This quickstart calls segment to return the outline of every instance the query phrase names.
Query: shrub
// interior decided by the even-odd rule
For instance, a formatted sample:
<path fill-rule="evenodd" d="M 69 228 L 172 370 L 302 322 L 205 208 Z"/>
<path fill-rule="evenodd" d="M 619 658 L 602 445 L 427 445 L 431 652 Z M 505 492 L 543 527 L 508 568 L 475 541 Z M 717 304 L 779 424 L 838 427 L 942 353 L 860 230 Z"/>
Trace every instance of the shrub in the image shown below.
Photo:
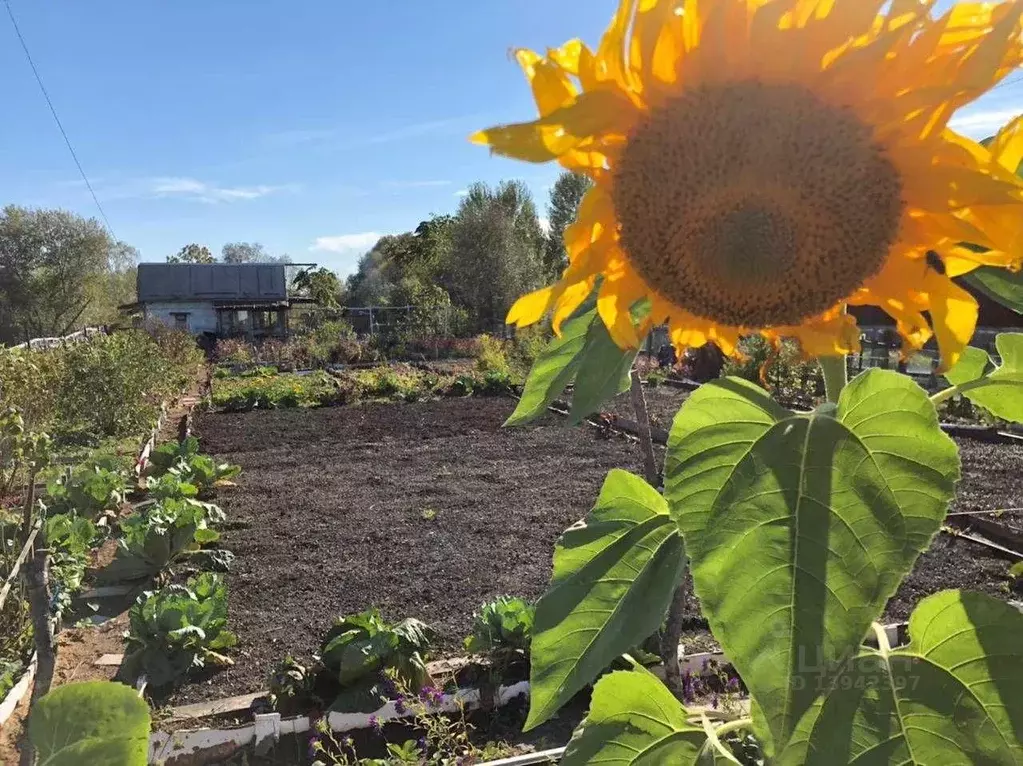
<path fill-rule="evenodd" d="M 180 388 L 186 384 L 191 374 L 197 367 L 205 362 L 205 356 L 197 344 L 194 336 L 185 331 L 171 328 L 161 322 L 155 322 L 146 328 L 159 350 L 160 355 L 179 376 L 173 388 Z"/>
<path fill-rule="evenodd" d="M 27 430 L 48 430 L 53 423 L 64 377 L 64 349 L 57 348 L 46 351 L 33 351 L 0 347 L 0 410 L 15 408 L 20 412 Z"/>
<path fill-rule="evenodd" d="M 214 349 L 214 356 L 217 362 L 235 364 L 247 364 L 254 361 L 253 347 L 247 340 L 238 338 L 225 338 L 217 340 Z"/>
<path fill-rule="evenodd" d="M 785 340 L 776 354 L 772 354 L 772 347 L 761 335 L 744 337 L 739 347 L 745 358 L 727 360 L 722 371 L 723 375 L 737 376 L 766 387 L 775 399 L 787 407 L 812 408 L 824 394 L 824 381 L 819 365 L 814 361 L 804 361 L 798 345 Z"/>
<path fill-rule="evenodd" d="M 545 323 L 539 323 L 528 327 L 516 330 L 511 346 L 510 357 L 510 365 L 516 378 L 524 380 L 535 362 L 551 340 L 552 331 Z"/>
<path fill-rule="evenodd" d="M 202 668 L 208 663 L 223 665 L 234 664 L 221 651 L 234 645 L 238 639 L 227 628 L 227 588 L 219 575 L 207 572 L 189 579 L 186 585 L 169 585 L 155 592 L 147 592 L 129 611 L 129 630 L 126 636 L 125 654 L 120 673 L 125 680 L 132 681 L 145 673 L 150 685 L 157 688 L 166 687 L 193 668 Z"/>
<path fill-rule="evenodd" d="M 482 335 L 478 338 L 479 350 L 476 360 L 476 370 L 482 373 L 495 372 L 510 376 L 511 371 L 504 341 L 489 335 Z"/>
<path fill-rule="evenodd" d="M 139 433 L 155 421 L 161 399 L 180 388 L 180 377 L 169 362 L 160 355 L 160 347 L 144 332 L 132 330 L 99 337 L 90 342 L 79 343 L 65 351 L 65 373 L 61 388 L 57 412 L 65 427 L 77 425 L 92 433 L 108 436 L 117 436 Z"/>

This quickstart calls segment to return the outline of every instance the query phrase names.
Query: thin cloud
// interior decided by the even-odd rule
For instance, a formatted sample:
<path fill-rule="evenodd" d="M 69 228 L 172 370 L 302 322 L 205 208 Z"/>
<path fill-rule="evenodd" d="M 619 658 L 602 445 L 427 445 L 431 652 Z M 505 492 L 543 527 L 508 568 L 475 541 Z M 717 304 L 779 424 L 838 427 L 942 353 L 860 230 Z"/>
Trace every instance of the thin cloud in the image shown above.
<path fill-rule="evenodd" d="M 183 198 L 210 204 L 225 203 L 254 200 L 276 193 L 295 189 L 294 185 L 278 186 L 267 185 L 245 186 L 222 186 L 187 177 L 158 177 L 150 180 L 149 189 L 151 196 L 164 198 L 169 197 Z"/>
<path fill-rule="evenodd" d="M 463 198 L 469 195 L 469 188 L 464 188 L 455 192 L 454 197 Z"/>
<path fill-rule="evenodd" d="M 1007 123 L 1020 114 L 1020 108 L 991 109 L 957 114 L 949 123 L 950 128 L 975 138 L 983 139 L 991 136 Z"/>
<path fill-rule="evenodd" d="M 539 217 L 538 220 L 539 225 L 544 234 L 549 234 L 551 229 L 551 223 L 549 219 L 545 217 Z"/>
<path fill-rule="evenodd" d="M 368 251 L 384 234 L 377 232 L 364 232 L 358 233 L 317 237 L 314 243 L 308 250 L 315 252 L 350 253 L 354 251 Z"/>

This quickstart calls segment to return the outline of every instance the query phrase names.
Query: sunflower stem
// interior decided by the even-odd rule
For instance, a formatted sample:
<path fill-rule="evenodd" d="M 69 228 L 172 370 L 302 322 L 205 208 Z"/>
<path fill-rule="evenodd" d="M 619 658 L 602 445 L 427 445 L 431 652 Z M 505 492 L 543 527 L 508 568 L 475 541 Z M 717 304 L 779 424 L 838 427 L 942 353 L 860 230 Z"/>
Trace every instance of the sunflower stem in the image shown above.
<path fill-rule="evenodd" d="M 837 403 L 841 393 L 848 381 L 847 360 L 846 354 L 836 356 L 823 356 L 818 358 L 821 366 L 824 378 L 827 400 L 832 403 Z"/>

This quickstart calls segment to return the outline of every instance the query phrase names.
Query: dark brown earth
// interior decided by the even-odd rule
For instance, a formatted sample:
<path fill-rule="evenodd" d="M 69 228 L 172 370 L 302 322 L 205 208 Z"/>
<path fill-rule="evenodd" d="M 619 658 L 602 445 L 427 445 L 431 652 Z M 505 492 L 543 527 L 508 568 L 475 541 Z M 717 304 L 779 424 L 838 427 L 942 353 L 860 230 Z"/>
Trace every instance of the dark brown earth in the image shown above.
<path fill-rule="evenodd" d="M 591 428 L 562 428 L 552 417 L 539 427 L 500 429 L 515 403 L 508 399 L 475 398 L 402 405 L 372 404 L 341 408 L 206 415 L 197 430 L 205 450 L 244 467 L 236 489 L 223 492 L 218 500 L 229 517 L 222 543 L 238 556 L 228 580 L 231 627 L 238 633 L 237 665 L 198 685 L 182 688 L 173 703 L 226 696 L 262 689 L 269 666 L 289 653 L 309 657 L 334 617 L 376 606 L 389 618 L 418 617 L 438 630 L 437 653 L 457 653 L 470 628 L 472 611 L 487 599 L 502 593 L 538 598 L 549 583 L 553 543 L 565 528 L 588 512 L 609 468 L 640 470 L 635 444 L 619 438 L 601 439 Z"/>
<path fill-rule="evenodd" d="M 594 427 L 565 428 L 552 416 L 535 427 L 500 429 L 515 403 L 510 400 L 476 398 L 399 405 L 369 404 L 354 407 L 204 415 L 197 426 L 205 450 L 244 467 L 237 488 L 222 492 L 219 501 L 229 516 L 222 542 L 238 556 L 228 580 L 231 626 L 239 635 L 235 666 L 181 688 L 168 702 L 176 704 L 263 690 L 270 666 L 288 654 L 309 658 L 334 617 L 377 605 L 389 619 L 417 616 L 438 629 L 437 655 L 458 653 L 475 607 L 501 592 L 535 599 L 545 590 L 550 576 L 552 548 L 561 531 L 588 511 L 609 468 L 640 470 L 636 443 L 616 437 L 604 438 Z M 1007 561 L 968 541 L 940 535 L 889 605 L 885 621 L 904 620 L 920 597 L 945 588 L 963 587 L 1008 597 Z M 979 443 L 961 439 L 965 470 L 958 508 L 1023 506 L 1023 448 Z M 661 387 L 647 392 L 652 416 L 667 427 L 685 392 Z M 689 636 L 701 649 L 709 648 L 707 634 Z M 612 405 L 624 417 L 632 417 L 621 399 Z"/>

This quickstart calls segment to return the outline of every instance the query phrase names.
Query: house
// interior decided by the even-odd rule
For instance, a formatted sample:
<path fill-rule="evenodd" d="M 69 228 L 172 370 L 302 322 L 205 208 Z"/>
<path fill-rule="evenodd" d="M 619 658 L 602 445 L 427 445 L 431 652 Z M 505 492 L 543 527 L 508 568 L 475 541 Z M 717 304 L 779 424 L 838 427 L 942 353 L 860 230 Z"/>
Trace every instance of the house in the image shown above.
<path fill-rule="evenodd" d="M 243 336 L 254 340 L 266 337 L 282 337 L 288 334 L 290 308 L 296 303 L 306 303 L 309 299 L 289 296 L 285 264 L 271 263 L 224 264 L 189 264 L 143 263 L 138 266 L 137 281 L 137 303 L 121 307 L 122 312 L 134 315 L 140 324 L 155 321 L 199 335 L 223 337 Z"/>

